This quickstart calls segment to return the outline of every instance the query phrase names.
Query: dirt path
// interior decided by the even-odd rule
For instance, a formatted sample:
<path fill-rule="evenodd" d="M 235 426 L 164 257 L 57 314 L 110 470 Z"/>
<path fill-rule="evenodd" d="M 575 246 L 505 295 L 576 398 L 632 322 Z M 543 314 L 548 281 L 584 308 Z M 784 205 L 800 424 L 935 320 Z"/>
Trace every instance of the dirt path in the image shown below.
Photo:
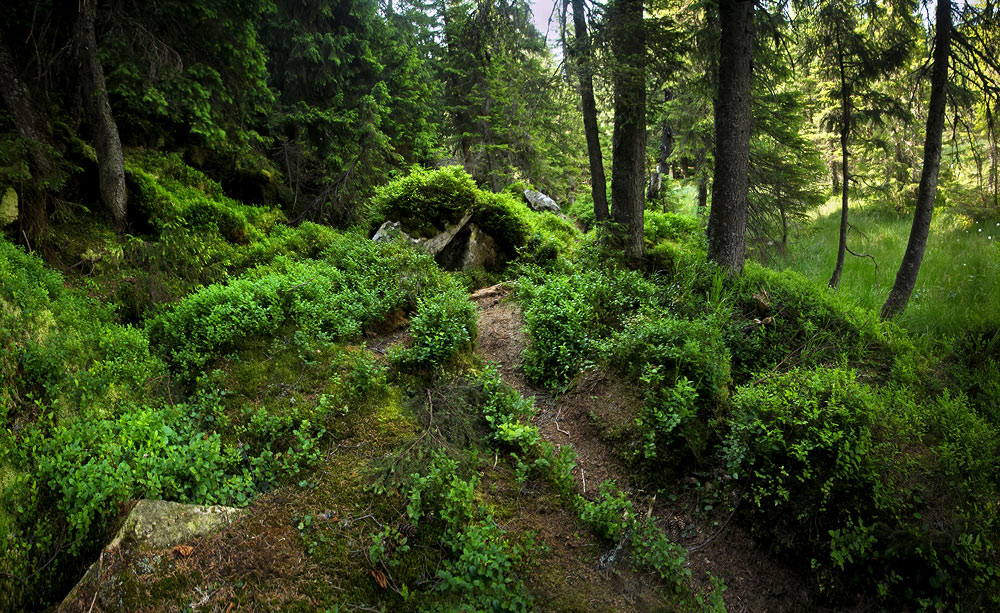
<path fill-rule="evenodd" d="M 656 501 L 629 478 L 629 473 L 606 438 L 634 416 L 635 409 L 641 402 L 641 393 L 632 385 L 601 369 L 583 374 L 568 392 L 555 398 L 527 380 L 520 366 L 520 357 L 527 343 L 520 308 L 510 297 L 512 289 L 501 284 L 477 291 L 470 296 L 479 309 L 479 328 L 477 352 L 483 359 L 497 363 L 504 380 L 525 396 L 535 396 L 538 412 L 533 419 L 544 438 L 558 445 L 571 444 L 578 453 L 576 475 L 578 492 L 592 500 L 602 480 L 614 480 L 622 490 L 629 491 L 638 509 L 650 509 L 670 538 L 692 550 L 687 560 L 696 586 L 709 588 L 708 572 L 722 579 L 727 586 L 725 601 L 729 611 L 793 611 L 820 610 L 800 572 L 773 558 L 735 521 L 727 523 L 728 511 L 718 516 L 691 516 L 684 510 L 692 505 Z M 581 545 L 580 529 L 569 511 L 554 512 L 543 496 L 539 501 L 526 496 L 521 505 L 520 527 L 537 530 L 540 538 L 552 548 L 552 556 L 566 571 L 566 581 L 598 582 L 598 593 L 613 589 L 623 596 L 601 603 L 620 610 L 648 610 L 653 578 L 633 571 L 629 563 L 619 560 L 612 569 L 598 570 L 596 561 L 602 552 Z M 546 584 L 536 586 L 546 592 Z"/>

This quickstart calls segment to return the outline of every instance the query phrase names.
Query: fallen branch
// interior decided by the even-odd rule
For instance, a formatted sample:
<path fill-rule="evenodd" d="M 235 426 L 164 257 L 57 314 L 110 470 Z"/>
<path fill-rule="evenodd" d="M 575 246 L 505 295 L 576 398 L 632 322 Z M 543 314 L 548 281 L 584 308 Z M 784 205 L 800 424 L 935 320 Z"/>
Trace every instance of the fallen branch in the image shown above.
<path fill-rule="evenodd" d="M 853 256 L 861 258 L 868 258 L 872 260 L 875 268 L 875 279 L 876 286 L 878 286 L 879 280 L 879 273 L 878 275 L 879 268 L 877 262 L 873 256 L 869 254 L 860 254 L 853 252 L 850 248 L 845 245 L 845 250 Z"/>
<path fill-rule="evenodd" d="M 740 496 L 727 519 L 717 532 L 701 544 L 695 545 L 688 550 L 689 554 L 695 552 L 703 548 L 709 544 L 726 529 L 735 515 L 744 497 L 746 491 L 744 488 L 744 492 Z"/>

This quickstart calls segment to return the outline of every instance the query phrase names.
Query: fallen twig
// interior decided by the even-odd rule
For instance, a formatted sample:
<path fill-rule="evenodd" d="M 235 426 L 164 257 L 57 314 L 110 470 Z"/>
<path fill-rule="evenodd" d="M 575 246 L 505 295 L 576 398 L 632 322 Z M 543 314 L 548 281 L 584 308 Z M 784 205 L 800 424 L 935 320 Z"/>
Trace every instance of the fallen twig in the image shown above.
<path fill-rule="evenodd" d="M 708 545 L 710 543 L 724 531 L 734 517 L 745 494 L 746 490 L 740 496 L 727 519 L 717 532 L 702 543 L 694 546 L 689 549 L 688 552 L 692 553 L 701 549 Z"/>

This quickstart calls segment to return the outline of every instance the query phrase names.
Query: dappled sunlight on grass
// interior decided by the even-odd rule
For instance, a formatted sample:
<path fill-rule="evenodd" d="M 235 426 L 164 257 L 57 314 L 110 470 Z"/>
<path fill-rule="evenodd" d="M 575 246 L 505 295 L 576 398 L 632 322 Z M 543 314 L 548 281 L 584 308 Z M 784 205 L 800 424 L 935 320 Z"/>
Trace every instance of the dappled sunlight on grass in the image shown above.
<path fill-rule="evenodd" d="M 997 328 L 1000 324 L 1000 220 L 977 220 L 952 209 L 937 209 L 934 215 L 927 247 L 916 287 L 906 310 L 899 318 L 900 323 L 915 333 L 956 336 L 969 329 Z M 855 253 L 871 255 L 879 265 L 877 270 L 871 258 L 847 257 L 839 291 L 861 306 L 875 310 L 880 309 L 893 282 L 905 248 L 912 222 L 910 215 L 900 215 L 892 211 L 861 205 L 851 209 L 848 245 Z M 827 284 L 835 264 L 839 227 L 839 200 L 832 199 L 814 212 L 813 222 L 790 235 L 788 258 L 775 264 L 778 268 L 790 268 L 820 283 Z"/>

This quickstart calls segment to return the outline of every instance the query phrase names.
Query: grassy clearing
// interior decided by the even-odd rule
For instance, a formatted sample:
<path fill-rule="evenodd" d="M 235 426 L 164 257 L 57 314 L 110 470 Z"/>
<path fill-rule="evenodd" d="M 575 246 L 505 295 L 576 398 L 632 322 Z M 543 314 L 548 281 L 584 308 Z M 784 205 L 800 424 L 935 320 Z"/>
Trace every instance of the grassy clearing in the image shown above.
<path fill-rule="evenodd" d="M 996 329 L 1000 324 L 1000 219 L 977 218 L 953 209 L 937 209 L 935 213 L 917 285 L 907 309 L 899 318 L 899 323 L 918 336 L 956 337 L 967 330 Z M 870 258 L 847 257 L 839 291 L 849 302 L 878 311 L 886 298 L 905 249 L 912 221 L 911 217 L 860 203 L 851 210 L 849 219 L 854 229 L 850 230 L 848 246 L 857 253 L 870 254 L 878 263 L 878 275 Z M 772 264 L 777 268 L 794 270 L 825 286 L 835 265 L 839 223 L 839 202 L 832 200 L 815 212 L 811 222 L 790 236 L 788 256 Z"/>

